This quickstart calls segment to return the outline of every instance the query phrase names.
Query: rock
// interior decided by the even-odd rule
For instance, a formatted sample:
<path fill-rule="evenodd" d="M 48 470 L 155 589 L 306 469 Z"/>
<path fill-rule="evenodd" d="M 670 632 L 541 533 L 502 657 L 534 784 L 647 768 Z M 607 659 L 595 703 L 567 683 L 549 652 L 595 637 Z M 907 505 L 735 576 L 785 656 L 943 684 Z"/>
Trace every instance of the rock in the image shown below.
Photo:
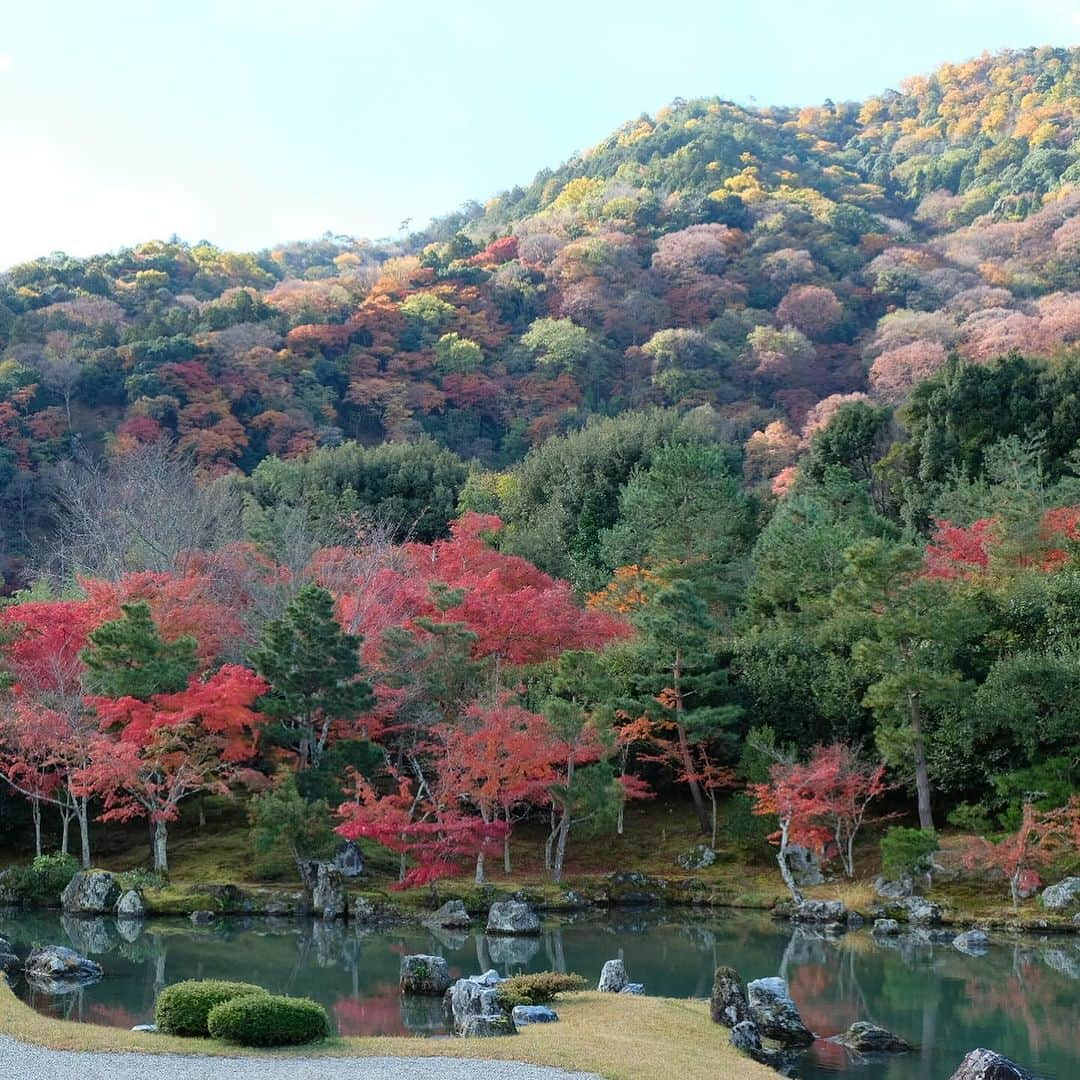
<path fill-rule="evenodd" d="M 959 952 L 972 956 L 982 956 L 988 951 L 989 939 L 985 932 L 977 929 L 972 929 L 954 937 L 951 943 Z"/>
<path fill-rule="evenodd" d="M 496 999 L 496 987 L 503 981 L 496 971 L 491 970 L 480 976 L 458 979 L 447 991 L 445 1000 L 454 1030 L 459 1033 L 463 1032 L 467 1020 L 471 1017 L 485 1015 L 504 1015 Z"/>
<path fill-rule="evenodd" d="M 468 1016 L 462 1028 L 460 1034 L 465 1037 L 497 1037 L 517 1034 L 516 1026 L 512 1018 L 504 1013 L 488 1014 Z"/>
<path fill-rule="evenodd" d="M 733 967 L 721 966 L 716 969 L 710 1003 L 710 1015 L 713 1022 L 723 1024 L 732 1029 L 750 1019 L 750 1012 L 745 983 L 737 971 Z"/>
<path fill-rule="evenodd" d="M 429 995 L 443 995 L 453 983 L 447 961 L 442 957 L 420 954 L 415 954 L 402 957 L 400 965 L 400 985 L 402 992 Z"/>
<path fill-rule="evenodd" d="M 493 903 L 489 911 L 486 929 L 488 934 L 536 935 L 540 934 L 540 918 L 528 903 L 513 900 Z"/>
<path fill-rule="evenodd" d="M 829 923 L 846 919 L 847 914 L 844 902 L 837 900 L 826 901 L 820 900 L 806 900 L 796 906 L 792 911 L 790 916 L 793 921 L 800 922 L 814 922 Z"/>
<path fill-rule="evenodd" d="M 1080 903 L 1080 877 L 1067 877 L 1060 882 L 1044 889 L 1041 895 L 1041 901 L 1044 907 L 1053 911 L 1063 911 Z"/>
<path fill-rule="evenodd" d="M 862 928 L 865 924 L 865 920 L 863 916 L 857 912 L 849 911 L 847 915 L 846 924 L 848 929 L 855 930 Z"/>
<path fill-rule="evenodd" d="M 911 1051 L 913 1046 L 886 1029 L 865 1021 L 856 1021 L 844 1032 L 834 1037 L 830 1040 L 860 1054 L 871 1053 L 902 1053 Z"/>
<path fill-rule="evenodd" d="M 762 1045 L 760 1033 L 756 1025 L 751 1020 L 742 1020 L 732 1027 L 730 1035 L 731 1045 L 740 1051 L 754 1056 L 762 1050 Z"/>
<path fill-rule="evenodd" d="M 630 981 L 624 962 L 620 959 L 613 959 L 604 963 L 598 984 L 598 991 L 605 992 L 619 993 Z"/>
<path fill-rule="evenodd" d="M 977 1048 L 968 1053 L 949 1080 L 1036 1080 L 1030 1072 L 997 1052 L 981 1048 Z"/>
<path fill-rule="evenodd" d="M 471 919 L 461 900 L 449 900 L 434 912 L 424 918 L 423 922 L 430 926 L 435 926 L 445 928 L 468 928 L 471 924 Z"/>
<path fill-rule="evenodd" d="M 331 920 L 345 917 L 347 912 L 347 901 L 341 873 L 329 863 L 321 862 L 318 867 L 315 886 L 312 892 L 312 905 L 314 913 L 325 920 Z"/>
<path fill-rule="evenodd" d="M 821 870 L 820 858 L 810 849 L 798 844 L 792 844 L 787 846 L 786 855 L 786 861 L 798 886 L 811 886 L 823 884 L 825 880 Z"/>
<path fill-rule="evenodd" d="M 687 870 L 696 870 L 708 868 L 716 862 L 717 857 L 715 851 L 707 845 L 700 844 L 676 857 L 676 864 L 680 867 Z"/>
<path fill-rule="evenodd" d="M 913 879 L 909 875 L 904 875 L 899 879 L 891 881 L 879 875 L 874 882 L 875 893 L 880 897 L 890 900 L 904 900 L 912 895 L 914 887 Z"/>
<path fill-rule="evenodd" d="M 103 973 L 102 966 L 69 948 L 61 946 L 44 946 L 33 950 L 27 959 L 24 968 L 27 978 L 31 980 L 61 980 L 66 982 L 83 983 L 99 979 Z"/>
<path fill-rule="evenodd" d="M 17 881 L 20 872 L 15 868 L 8 868 L 0 872 L 0 906 L 16 905 L 20 902 L 20 898 Z"/>
<path fill-rule="evenodd" d="M 362 876 L 364 872 L 364 861 L 362 852 L 355 841 L 346 841 L 334 854 L 331 865 L 343 878 L 352 879 Z"/>
<path fill-rule="evenodd" d="M 751 1018 L 765 1037 L 774 1039 L 785 1046 L 806 1046 L 814 1042 L 814 1036 L 806 1027 L 789 993 L 786 981 L 779 976 L 751 981 L 747 987 Z"/>
<path fill-rule="evenodd" d="M 118 920 L 134 920 L 143 918 L 145 914 L 145 907 L 140 893 L 135 890 L 126 890 L 119 898 L 116 905 L 116 916 Z"/>
<path fill-rule="evenodd" d="M 871 933 L 875 936 L 895 936 L 900 934 L 900 925 L 898 921 L 890 918 L 880 918 L 875 919 Z"/>
<path fill-rule="evenodd" d="M 131 1030 L 134 1033 L 157 1033 L 158 1029 L 155 1024 L 142 1024 L 134 1026 Z"/>
<path fill-rule="evenodd" d="M 512 1009 L 511 1018 L 517 1027 L 538 1023 L 549 1023 L 558 1021 L 558 1015 L 550 1007 L 543 1005 L 519 1005 Z"/>
<path fill-rule="evenodd" d="M 636 982 L 629 982 L 618 993 L 635 996 L 646 996 L 645 984 Z"/>
<path fill-rule="evenodd" d="M 540 951 L 541 943 L 538 937 L 534 936 L 525 937 L 521 936 L 500 935 L 485 938 L 490 962 L 500 965 L 504 970 L 508 968 L 525 968 Z"/>
<path fill-rule="evenodd" d="M 662 879 L 653 878 L 641 872 L 631 871 L 613 873 L 607 877 L 607 892 L 610 903 L 615 906 L 635 907 L 656 905 L 665 903 L 664 890 L 668 883 Z"/>
<path fill-rule="evenodd" d="M 114 875 L 106 871 L 96 870 L 84 870 L 76 873 L 61 894 L 61 906 L 66 913 L 84 915 L 112 914 L 121 893 L 120 886 Z"/>
<path fill-rule="evenodd" d="M 192 912 L 189 917 L 192 924 L 198 926 L 204 926 L 209 925 L 216 921 L 217 915 L 215 912 L 204 909 L 199 909 Z"/>
<path fill-rule="evenodd" d="M 0 951 L 0 973 L 14 973 L 21 967 L 21 963 L 17 955 L 9 951 Z"/>
<path fill-rule="evenodd" d="M 940 923 L 942 915 L 940 906 L 919 896 L 911 896 L 905 900 L 901 906 L 905 907 L 908 913 L 909 922 L 914 925 L 930 925 Z"/>
<path fill-rule="evenodd" d="M 353 923 L 368 924 L 380 921 L 380 906 L 374 901 L 364 896 L 355 896 L 348 900 L 348 912 L 349 918 Z"/>

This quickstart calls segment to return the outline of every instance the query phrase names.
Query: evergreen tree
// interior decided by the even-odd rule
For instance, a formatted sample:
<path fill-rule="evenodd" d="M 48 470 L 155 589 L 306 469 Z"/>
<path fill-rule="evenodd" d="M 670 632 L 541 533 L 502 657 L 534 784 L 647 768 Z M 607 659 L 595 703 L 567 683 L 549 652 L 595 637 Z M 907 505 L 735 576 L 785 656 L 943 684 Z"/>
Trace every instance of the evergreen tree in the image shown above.
<path fill-rule="evenodd" d="M 300 770 L 319 765 L 336 722 L 350 722 L 373 705 L 374 698 L 370 684 L 359 677 L 361 670 L 359 651 L 362 637 L 344 632 L 335 618 L 333 597 L 324 589 L 307 584 L 290 602 L 283 615 L 267 624 L 259 647 L 250 656 L 257 671 L 270 683 L 271 688 L 261 701 L 260 709 L 277 722 L 270 730 L 271 740 L 296 752 Z"/>

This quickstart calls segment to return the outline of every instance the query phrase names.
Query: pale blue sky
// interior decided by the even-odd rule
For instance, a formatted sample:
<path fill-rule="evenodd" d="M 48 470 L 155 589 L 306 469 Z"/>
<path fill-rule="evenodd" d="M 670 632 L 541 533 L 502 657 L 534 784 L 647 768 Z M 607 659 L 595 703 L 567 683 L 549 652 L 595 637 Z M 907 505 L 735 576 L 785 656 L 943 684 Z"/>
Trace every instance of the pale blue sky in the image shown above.
<path fill-rule="evenodd" d="M 247 250 L 328 230 L 377 237 L 393 234 L 406 216 L 418 222 L 522 181 L 596 141 L 624 121 L 677 97 L 716 94 L 746 103 L 802 104 L 864 97 L 941 63 L 1008 46 L 1075 43 L 1080 36 L 1080 0 L 741 0 L 623 0 L 539 0 L 535 3 L 487 0 L 167 0 L 0 0 L 0 266 L 59 249 L 82 255 L 171 233 Z"/>

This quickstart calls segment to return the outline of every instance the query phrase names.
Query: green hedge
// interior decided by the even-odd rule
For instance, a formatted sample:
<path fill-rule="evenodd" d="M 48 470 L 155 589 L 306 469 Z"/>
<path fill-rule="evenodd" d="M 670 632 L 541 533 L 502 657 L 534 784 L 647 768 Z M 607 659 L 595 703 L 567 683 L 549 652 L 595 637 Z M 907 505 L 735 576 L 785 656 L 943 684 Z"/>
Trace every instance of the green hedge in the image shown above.
<path fill-rule="evenodd" d="M 208 1019 L 208 1030 L 213 1037 L 248 1046 L 264 1047 L 294 1045 L 316 1041 L 327 1037 L 330 1032 L 329 1018 L 323 1006 L 309 999 L 274 996 L 263 993 L 235 998 L 215 1006 L 210 1012 Z"/>
<path fill-rule="evenodd" d="M 501 1008 L 507 1011 L 518 1005 L 537 1005 L 551 1003 L 559 993 L 579 991 L 585 988 L 587 982 L 580 975 L 569 973 L 542 972 L 514 976 L 500 983 L 496 990 L 496 999 Z"/>
<path fill-rule="evenodd" d="M 208 1016 L 215 1007 L 238 997 L 257 995 L 268 996 L 268 992 L 253 984 L 213 980 L 190 980 L 177 983 L 167 987 L 158 995 L 155 1005 L 155 1021 L 159 1030 L 165 1033 L 184 1036 L 209 1037 Z"/>

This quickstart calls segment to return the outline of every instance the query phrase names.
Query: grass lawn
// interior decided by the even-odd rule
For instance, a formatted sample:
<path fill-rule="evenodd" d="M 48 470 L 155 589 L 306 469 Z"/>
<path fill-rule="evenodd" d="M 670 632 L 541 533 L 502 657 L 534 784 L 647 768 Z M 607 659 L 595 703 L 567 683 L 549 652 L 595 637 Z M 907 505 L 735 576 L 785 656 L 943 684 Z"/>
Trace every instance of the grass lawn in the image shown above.
<path fill-rule="evenodd" d="M 312 1046 L 279 1051 L 248 1051 L 215 1041 L 143 1034 L 44 1017 L 18 1000 L 0 976 L 0 1032 L 23 1041 L 62 1050 L 113 1052 L 186 1053 L 232 1056 L 254 1054 L 293 1057 L 330 1056 L 425 1056 L 506 1059 L 597 1073 L 612 1080 L 653 1080 L 674 1075 L 683 1080 L 713 1080 L 720 1074 L 727 1080 L 768 1080 L 777 1074 L 743 1056 L 729 1046 L 727 1029 L 710 1022 L 706 1002 L 592 993 L 571 994 L 555 1003 L 561 1021 L 554 1025 L 530 1025 L 514 1037 L 498 1039 L 429 1039 L 386 1037 L 332 1039 Z"/>

